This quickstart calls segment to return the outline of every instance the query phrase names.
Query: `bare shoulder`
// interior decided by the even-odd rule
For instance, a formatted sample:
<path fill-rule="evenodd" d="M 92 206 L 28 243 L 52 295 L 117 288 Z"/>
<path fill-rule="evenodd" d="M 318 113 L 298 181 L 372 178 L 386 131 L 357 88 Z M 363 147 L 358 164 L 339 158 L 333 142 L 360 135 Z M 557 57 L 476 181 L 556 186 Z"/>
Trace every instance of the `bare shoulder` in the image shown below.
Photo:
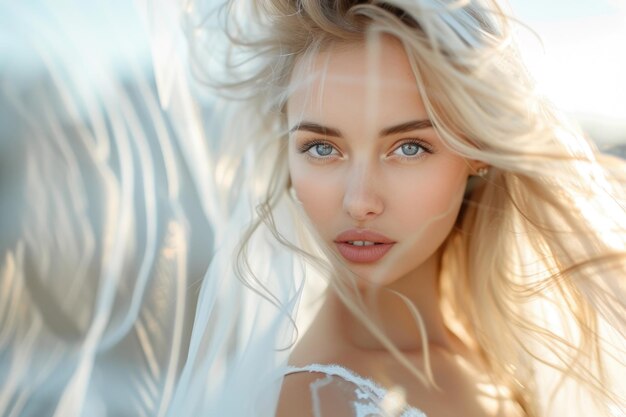
<path fill-rule="evenodd" d="M 312 416 L 312 403 L 309 392 L 309 385 L 314 382 L 314 378 L 311 374 L 297 373 L 299 374 L 288 375 L 284 378 L 277 407 L 276 417 L 287 417 L 300 415 L 304 417 Z"/>
<path fill-rule="evenodd" d="M 317 372 L 299 372 L 285 376 L 283 383 L 277 408 L 276 417 L 312 417 L 319 416 L 354 417 L 353 403 L 355 399 L 355 385 L 349 382 L 333 376 Z"/>

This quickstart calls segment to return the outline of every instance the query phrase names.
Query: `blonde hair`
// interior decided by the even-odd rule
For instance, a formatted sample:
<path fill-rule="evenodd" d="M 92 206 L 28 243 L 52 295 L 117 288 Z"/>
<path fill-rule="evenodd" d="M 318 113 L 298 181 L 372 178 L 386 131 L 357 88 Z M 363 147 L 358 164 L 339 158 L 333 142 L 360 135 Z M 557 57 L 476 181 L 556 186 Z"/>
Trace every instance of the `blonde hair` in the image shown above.
<path fill-rule="evenodd" d="M 240 278 L 271 300 L 271 293 L 255 284 L 254 273 L 246 264 L 247 242 L 263 223 L 283 243 L 331 275 L 344 275 L 318 255 L 286 240 L 277 229 L 272 210 L 287 195 L 290 184 L 285 153 L 286 129 L 283 110 L 289 95 L 289 82 L 297 61 L 311 56 L 333 44 L 362 41 L 372 34 L 388 34 L 398 39 L 405 48 L 429 116 L 443 141 L 460 155 L 490 164 L 490 174 L 468 193 L 457 226 L 445 243 L 442 260 L 441 285 L 442 307 L 462 325 L 458 330 L 480 351 L 495 380 L 512 388 L 528 416 L 548 416 L 554 404 L 566 400 L 562 393 L 573 386 L 595 402 L 594 415 L 609 415 L 612 407 L 626 407 L 626 401 L 606 367 L 624 369 L 626 240 L 625 165 L 602 155 L 583 134 L 537 93 L 516 51 L 511 32 L 511 19 L 495 2 L 470 0 L 454 2 L 427 0 L 352 1 L 263 0 L 247 3 L 229 2 L 219 11 L 230 45 L 221 74 L 213 72 L 214 49 L 207 55 L 193 42 L 196 76 L 241 102 L 234 115 L 237 125 L 247 129 L 227 129 L 230 159 L 222 159 L 223 188 L 232 194 L 233 174 L 244 159 L 242 148 L 254 161 L 259 214 L 242 240 L 237 265 Z M 383 342 L 387 338 L 368 320 L 352 297 L 351 286 L 341 280 L 330 280 L 348 304 Z M 544 375 L 557 375 L 548 395 L 539 385 Z M 386 346 L 401 359 L 401 353 L 386 340 Z"/>

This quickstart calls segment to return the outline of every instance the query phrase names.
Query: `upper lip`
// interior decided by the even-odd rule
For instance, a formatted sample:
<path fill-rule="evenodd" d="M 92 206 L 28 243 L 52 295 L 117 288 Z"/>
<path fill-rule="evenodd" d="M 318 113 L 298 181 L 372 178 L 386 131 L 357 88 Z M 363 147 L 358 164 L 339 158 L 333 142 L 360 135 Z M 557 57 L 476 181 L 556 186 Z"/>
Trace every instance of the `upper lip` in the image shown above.
<path fill-rule="evenodd" d="M 378 243 L 396 243 L 393 240 L 377 232 L 365 229 L 350 229 L 340 233 L 334 240 L 337 243 L 343 243 L 351 241 L 366 241 Z"/>

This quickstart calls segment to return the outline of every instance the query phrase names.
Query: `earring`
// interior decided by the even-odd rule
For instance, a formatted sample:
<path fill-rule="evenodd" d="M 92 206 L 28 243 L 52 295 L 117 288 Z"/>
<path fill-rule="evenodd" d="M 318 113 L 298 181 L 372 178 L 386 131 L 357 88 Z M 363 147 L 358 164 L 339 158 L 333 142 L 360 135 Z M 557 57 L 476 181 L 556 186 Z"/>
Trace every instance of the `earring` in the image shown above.
<path fill-rule="evenodd" d="M 477 169 L 477 175 L 482 178 L 483 178 L 488 174 L 489 170 L 489 168 L 487 167 L 482 167 Z"/>

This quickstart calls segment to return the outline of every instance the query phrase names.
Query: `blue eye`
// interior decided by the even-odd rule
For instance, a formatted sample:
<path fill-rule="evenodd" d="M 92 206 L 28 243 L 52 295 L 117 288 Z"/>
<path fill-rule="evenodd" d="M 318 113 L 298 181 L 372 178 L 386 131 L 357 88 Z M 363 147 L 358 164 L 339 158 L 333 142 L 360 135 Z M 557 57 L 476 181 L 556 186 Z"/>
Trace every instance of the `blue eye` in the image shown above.
<path fill-rule="evenodd" d="M 432 153 L 432 151 L 427 145 L 422 143 L 414 140 L 406 142 L 395 148 L 392 154 L 398 156 L 402 158 L 412 158 L 412 159 L 421 157 L 425 153 Z"/>
<path fill-rule="evenodd" d="M 401 149 L 405 156 L 412 156 L 417 154 L 420 149 L 420 146 L 416 144 L 412 143 L 408 143 L 401 145 Z"/>
<path fill-rule="evenodd" d="M 317 144 L 311 147 L 311 149 L 315 149 L 315 150 L 319 156 L 327 156 L 332 154 L 333 148 L 331 145 L 327 144 Z"/>
<path fill-rule="evenodd" d="M 313 141 L 308 143 L 303 144 L 299 149 L 300 153 L 305 153 L 309 156 L 313 158 L 321 159 L 325 159 L 330 157 L 339 155 L 338 150 L 331 144 L 327 142 L 319 141 Z"/>

